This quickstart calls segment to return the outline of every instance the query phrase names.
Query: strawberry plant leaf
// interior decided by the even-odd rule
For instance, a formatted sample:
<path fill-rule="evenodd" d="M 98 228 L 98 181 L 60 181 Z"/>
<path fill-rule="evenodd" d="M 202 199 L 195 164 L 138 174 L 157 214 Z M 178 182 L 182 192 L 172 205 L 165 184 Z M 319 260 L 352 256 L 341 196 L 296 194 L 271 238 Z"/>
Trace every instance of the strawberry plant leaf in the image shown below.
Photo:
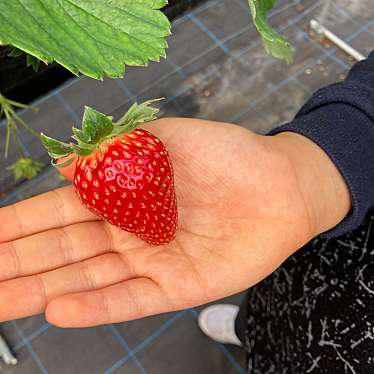
<path fill-rule="evenodd" d="M 160 9 L 167 4 L 166 0 L 28 0 L 0 0 L 0 44 L 11 45 L 45 62 L 56 61 L 75 74 L 81 73 L 94 78 L 101 79 L 105 76 L 112 77 L 121 77 L 124 73 L 125 65 L 145 65 L 150 61 L 159 61 L 161 57 L 165 57 L 165 51 L 167 44 L 165 37 L 170 34 L 170 23 Z"/>
<path fill-rule="evenodd" d="M 37 72 L 39 68 L 40 64 L 40 60 L 39 60 L 35 57 L 29 54 L 27 54 L 26 59 L 26 64 L 29 68 L 30 65 L 36 73 Z"/>
<path fill-rule="evenodd" d="M 13 47 L 10 51 L 7 56 L 16 58 L 19 57 L 25 53 L 21 50 L 17 48 Z"/>
<path fill-rule="evenodd" d="M 267 19 L 267 15 L 270 10 L 274 7 L 276 0 L 248 0 L 249 5 L 251 10 L 252 17 L 256 28 L 260 34 L 265 48 L 266 52 L 277 58 L 285 61 L 288 63 L 293 63 L 293 48 L 290 43 L 285 40 L 280 34 L 275 31 L 269 23 Z"/>

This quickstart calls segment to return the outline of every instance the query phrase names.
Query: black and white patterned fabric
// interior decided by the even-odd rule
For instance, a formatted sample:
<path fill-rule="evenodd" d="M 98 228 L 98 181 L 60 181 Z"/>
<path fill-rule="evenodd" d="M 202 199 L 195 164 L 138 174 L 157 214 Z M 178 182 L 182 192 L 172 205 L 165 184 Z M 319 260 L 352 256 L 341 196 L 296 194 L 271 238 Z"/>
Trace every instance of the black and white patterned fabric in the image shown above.
<path fill-rule="evenodd" d="M 248 292 L 248 316 L 245 343 L 248 354 L 248 373 L 253 374 L 299 374 L 303 373 L 334 374 L 367 374 L 374 373 L 374 214 L 371 214 L 359 228 L 349 234 L 333 239 L 315 239 L 290 258 L 276 271 Z"/>

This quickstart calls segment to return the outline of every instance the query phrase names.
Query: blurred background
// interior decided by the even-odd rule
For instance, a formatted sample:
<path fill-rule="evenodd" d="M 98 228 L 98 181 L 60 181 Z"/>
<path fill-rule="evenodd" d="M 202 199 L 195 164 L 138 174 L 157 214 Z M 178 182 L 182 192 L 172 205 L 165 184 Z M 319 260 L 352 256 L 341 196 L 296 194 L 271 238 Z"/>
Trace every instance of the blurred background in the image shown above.
<path fill-rule="evenodd" d="M 124 79 L 106 79 L 102 82 L 84 77 L 75 77 L 62 68 L 55 65 L 44 67 L 36 74 L 19 59 L 6 59 L 0 65 L 0 92 L 12 99 L 31 103 L 40 110 L 36 113 L 27 109 L 19 113 L 37 132 L 44 131 L 53 137 L 68 140 L 72 125 L 79 125 L 84 105 L 88 105 L 118 118 L 133 102 L 153 98 L 164 97 L 161 116 L 197 117 L 212 120 L 236 123 L 258 133 L 266 133 L 272 128 L 291 119 L 316 89 L 344 78 L 354 61 L 327 41 L 319 39 L 309 28 L 309 22 L 321 13 L 323 1 L 307 0 L 279 0 L 270 17 L 271 24 L 295 46 L 295 62 L 291 66 L 276 60 L 265 53 L 260 39 L 249 17 L 248 2 L 244 0 L 177 1 L 170 1 L 166 12 L 173 22 L 166 59 L 159 63 L 152 63 L 146 68 L 128 68 Z M 211 341 L 199 332 L 196 319 L 199 307 L 183 311 L 120 324 L 88 329 L 64 330 L 52 327 L 40 316 L 0 324 L 0 330 L 19 359 L 18 366 L 7 367 L 0 362 L 0 371 L 5 374 L 64 373 L 149 373 L 153 374 L 206 373 L 245 373 L 245 360 L 240 348 L 226 347 Z M 371 0 L 338 0 L 333 2 L 325 22 L 326 26 L 366 56 L 374 48 L 374 8 Z M 45 165 L 39 176 L 30 181 L 14 182 L 11 172 L 4 169 L 18 158 L 16 151 L 11 149 L 8 161 L 0 158 L 0 207 L 65 184 L 57 175 L 39 141 L 24 133 L 22 137 L 22 146 L 25 152 Z M 239 304 L 241 295 L 236 295 L 228 300 Z M 3 132 L 0 138 L 0 153 L 4 147 Z M 5 124 L 0 122 L 0 132 L 5 131 Z"/>

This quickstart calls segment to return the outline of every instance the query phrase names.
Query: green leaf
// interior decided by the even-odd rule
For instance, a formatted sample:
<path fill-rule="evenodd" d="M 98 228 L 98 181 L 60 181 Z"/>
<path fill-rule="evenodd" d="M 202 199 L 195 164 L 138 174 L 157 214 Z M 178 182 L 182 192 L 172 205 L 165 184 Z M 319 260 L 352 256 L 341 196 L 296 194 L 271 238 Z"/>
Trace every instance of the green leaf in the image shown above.
<path fill-rule="evenodd" d="M 96 147 L 97 146 L 89 147 L 85 147 L 81 145 L 77 145 L 73 143 L 71 145 L 74 152 L 76 154 L 80 156 L 87 156 L 91 154 L 92 152 Z"/>
<path fill-rule="evenodd" d="M 68 155 L 72 153 L 73 153 L 73 149 L 71 145 L 66 143 L 64 143 L 49 137 L 42 133 L 41 135 L 40 133 L 40 138 L 43 144 L 46 148 L 48 152 L 49 155 L 53 158 L 60 158 Z"/>
<path fill-rule="evenodd" d="M 92 108 L 86 106 L 85 111 L 83 117 L 82 125 L 83 137 L 90 140 L 87 142 L 93 143 L 97 143 L 99 139 L 103 138 L 111 133 L 113 129 L 112 117 L 103 114 L 99 112 Z"/>
<path fill-rule="evenodd" d="M 63 162 L 57 162 L 54 160 L 52 160 L 52 166 L 53 166 L 58 169 L 60 169 L 68 166 L 72 164 L 76 157 L 73 156 L 73 157 Z"/>
<path fill-rule="evenodd" d="M 40 64 L 40 60 L 39 60 L 35 57 L 29 54 L 27 54 L 26 59 L 26 65 L 28 66 L 32 66 L 33 70 L 36 72 L 38 71 Z"/>
<path fill-rule="evenodd" d="M 41 163 L 30 158 L 20 158 L 13 164 L 6 168 L 13 172 L 15 180 L 18 180 L 22 178 L 31 179 L 35 177 L 42 169 L 44 165 Z"/>
<path fill-rule="evenodd" d="M 100 79 L 105 76 L 114 77 L 123 76 L 125 65 L 146 65 L 148 61 L 159 61 L 160 57 L 164 57 L 167 44 L 165 37 L 170 34 L 170 23 L 160 9 L 167 4 L 166 0 L 22 0 L 0 0 L 0 44 L 10 44 L 45 62 L 54 60 L 76 74 L 80 72 L 94 78 Z"/>
<path fill-rule="evenodd" d="M 266 52 L 272 55 L 277 58 L 285 61 L 288 63 L 292 63 L 293 59 L 293 49 L 290 43 L 286 41 L 283 37 L 272 28 L 267 19 L 267 14 L 274 6 L 277 0 L 248 0 L 249 5 L 251 10 L 252 17 L 255 25 L 262 38 Z"/>
<path fill-rule="evenodd" d="M 160 109 L 150 106 L 155 102 L 157 102 L 164 99 L 157 99 L 147 101 L 141 104 L 134 103 L 127 112 L 118 122 L 114 124 L 115 126 L 114 132 L 119 134 L 121 133 L 130 131 L 136 128 L 138 124 L 151 121 L 156 119 Z M 116 127 L 120 127 L 117 131 Z"/>
<path fill-rule="evenodd" d="M 85 143 L 89 143 L 90 139 L 91 138 L 87 135 L 81 130 L 74 127 L 73 126 L 72 130 L 74 134 L 75 135 L 71 137 L 74 139 L 78 142 Z"/>
<path fill-rule="evenodd" d="M 13 57 L 16 58 L 24 54 L 25 53 L 21 50 L 17 48 L 13 47 L 9 53 L 8 54 L 9 57 Z"/>

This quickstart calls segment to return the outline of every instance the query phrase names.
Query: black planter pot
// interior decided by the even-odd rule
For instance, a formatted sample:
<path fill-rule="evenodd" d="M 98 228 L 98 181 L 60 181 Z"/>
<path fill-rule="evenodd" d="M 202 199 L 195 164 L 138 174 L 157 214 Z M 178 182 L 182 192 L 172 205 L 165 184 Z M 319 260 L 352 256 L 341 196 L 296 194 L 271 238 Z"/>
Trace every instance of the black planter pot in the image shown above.
<path fill-rule="evenodd" d="M 30 67 L 26 67 L 26 59 L 24 55 L 17 58 L 6 57 L 9 51 L 9 47 L 0 47 L 0 93 L 9 98 L 24 103 L 28 103 L 58 86 L 68 79 L 74 76 L 68 70 L 55 63 L 48 65 L 41 64 L 37 73 Z M 169 0 L 169 4 L 164 9 L 164 13 L 172 20 L 178 17 L 188 10 L 200 3 L 206 0 Z"/>

